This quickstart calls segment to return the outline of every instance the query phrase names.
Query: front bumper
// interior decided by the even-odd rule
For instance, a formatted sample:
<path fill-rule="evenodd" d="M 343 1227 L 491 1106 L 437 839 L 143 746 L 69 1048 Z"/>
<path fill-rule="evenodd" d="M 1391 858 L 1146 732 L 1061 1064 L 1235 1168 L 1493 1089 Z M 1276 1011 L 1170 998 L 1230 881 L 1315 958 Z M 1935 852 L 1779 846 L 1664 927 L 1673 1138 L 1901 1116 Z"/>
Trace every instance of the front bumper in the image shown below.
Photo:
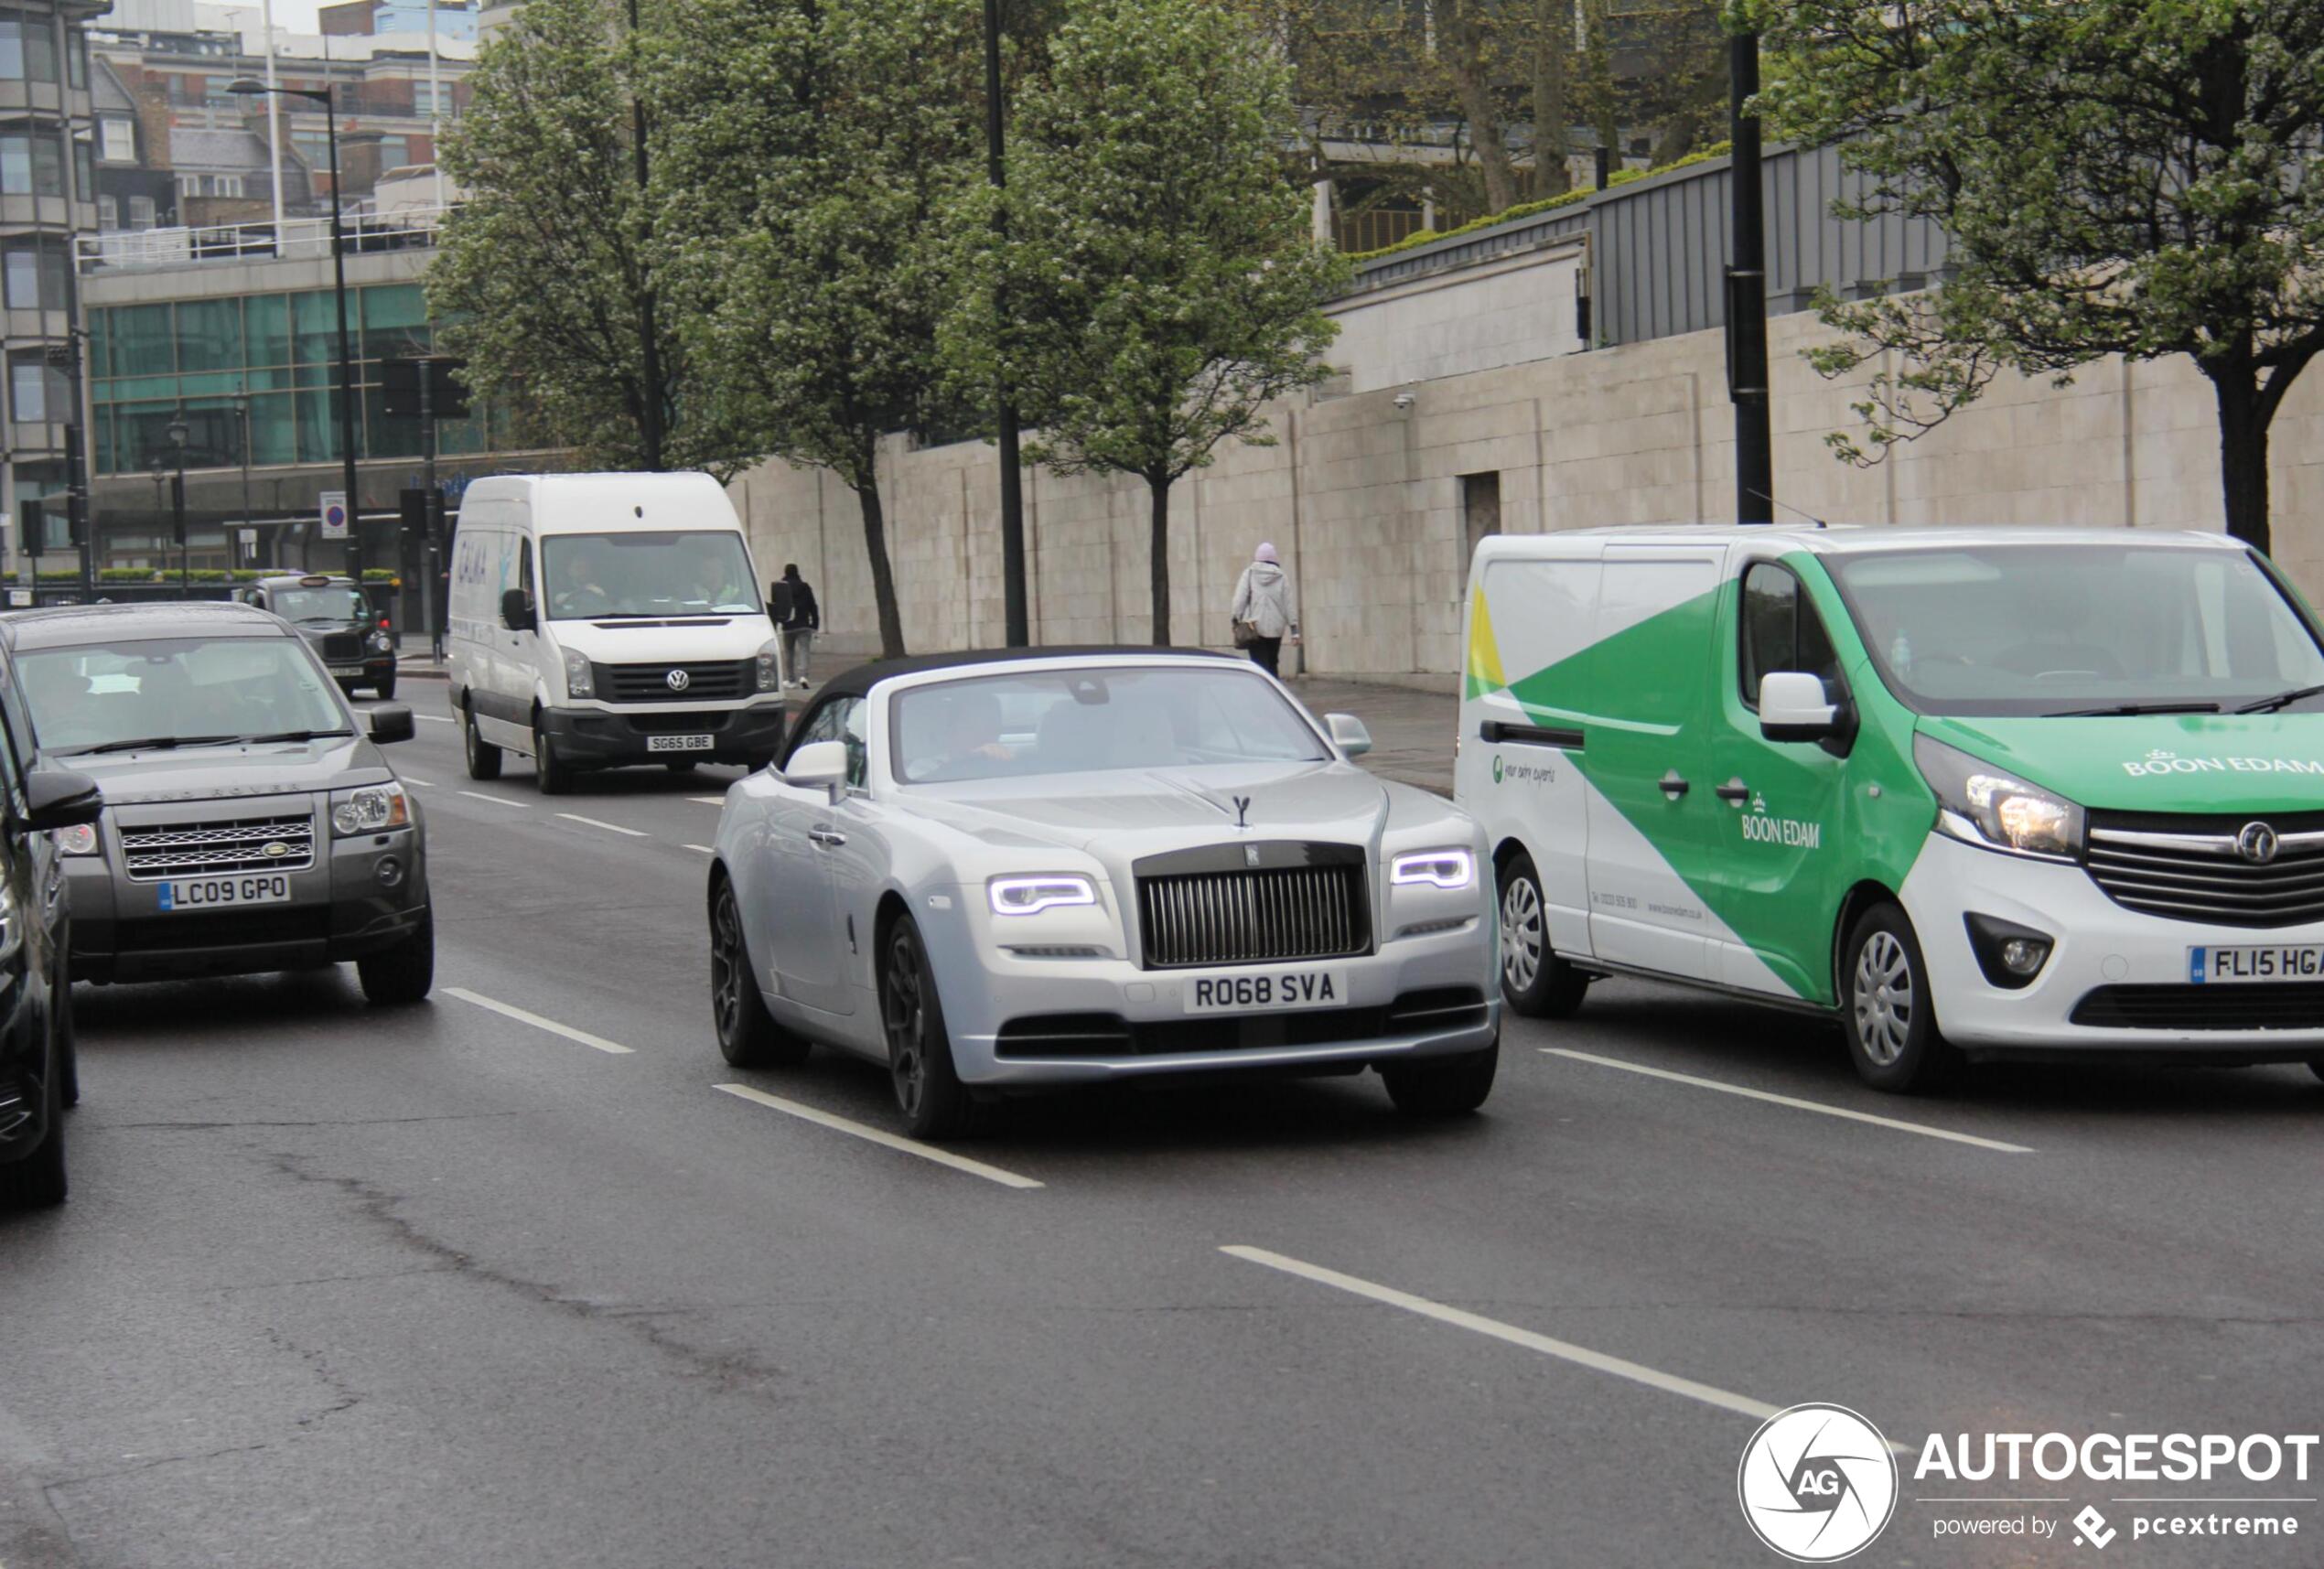
<path fill-rule="evenodd" d="M 1073 959 L 1022 957 L 971 934 L 980 922 L 927 933 L 957 1070 L 963 1082 L 992 1088 L 1082 1083 L 1136 1078 L 1244 1073 L 1324 1073 L 1484 1050 L 1499 1038 L 1501 1005 L 1494 971 L 1494 935 L 1489 913 L 1459 929 L 1382 942 L 1372 954 L 1346 959 L 1185 971 L 1148 971 L 1120 958 Z M 1253 975 L 1316 969 L 1344 973 L 1348 989 L 1343 1005 L 1329 1009 L 1197 1016 L 1185 1011 L 1185 990 L 1197 975 Z"/>
<path fill-rule="evenodd" d="M 563 761 L 594 767 L 686 760 L 754 765 L 776 755 L 788 729 L 788 707 L 780 693 L 768 693 L 753 704 L 712 708 L 572 706 L 543 709 L 542 721 Z M 652 736 L 673 735 L 708 735 L 715 743 L 710 750 L 662 752 L 649 749 Z"/>
<path fill-rule="evenodd" d="M 2168 919 L 2131 910 L 2109 899 L 2080 865 L 2028 860 L 1981 850 L 1932 833 L 1899 893 L 1923 950 L 1940 1026 L 1946 1038 L 1974 1058 L 2058 1059 L 2126 1057 L 2235 1065 L 2324 1058 L 2324 1009 L 2288 1006 L 2298 993 L 2285 993 L 2286 1027 L 2186 1027 L 2187 1018 L 2158 1028 L 2075 1023 L 2077 1009 L 2106 1017 L 2103 1000 L 2131 987 L 2145 998 L 2187 997 L 2187 1005 L 2161 1011 L 2226 1023 L 2235 1010 L 2200 1006 L 2215 993 L 2222 1003 L 2254 1002 L 2266 985 L 2208 985 L 2202 996 L 2146 989 L 2187 987 L 2190 949 L 2193 947 L 2324 944 L 2324 923 L 2259 929 Z M 2056 947 L 2035 980 L 2019 990 L 1999 988 L 1986 979 L 1970 942 L 1964 917 L 1971 912 L 1997 918 L 2050 935 Z"/>
<path fill-rule="evenodd" d="M 72 973 L 77 980 L 124 983 L 296 970 L 354 960 L 393 947 L 417 929 L 430 908 L 424 833 L 421 824 L 328 842 L 328 850 L 309 867 L 289 873 L 293 898 L 287 903 L 172 913 L 160 908 L 160 883 L 133 880 L 121 871 L 117 836 L 109 820 L 103 854 L 67 858 L 72 912 Z M 382 863 L 394 862 L 393 885 L 382 882 Z"/>

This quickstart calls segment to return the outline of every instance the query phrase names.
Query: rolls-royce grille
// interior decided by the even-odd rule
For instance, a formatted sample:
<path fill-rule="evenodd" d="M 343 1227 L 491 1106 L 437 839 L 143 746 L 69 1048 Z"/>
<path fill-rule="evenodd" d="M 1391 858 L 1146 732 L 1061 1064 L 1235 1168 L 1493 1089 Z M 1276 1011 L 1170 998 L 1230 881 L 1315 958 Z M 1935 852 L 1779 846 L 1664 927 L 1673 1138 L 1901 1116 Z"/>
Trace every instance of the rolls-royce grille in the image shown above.
<path fill-rule="evenodd" d="M 2087 865 L 2093 881 L 2114 901 L 2129 908 L 2167 918 L 2255 928 L 2272 928 L 2324 920 L 2324 814 L 2298 813 L 2269 818 L 2170 817 L 2094 818 L 2089 834 Z"/>
<path fill-rule="evenodd" d="M 615 703 L 733 701 L 749 694 L 756 661 L 720 661 L 705 663 L 597 665 L 597 684 L 599 694 Z"/>
<path fill-rule="evenodd" d="M 363 637 L 358 633 L 328 633 L 321 639 L 321 657 L 328 662 L 352 662 L 360 661 L 363 656 Z"/>
<path fill-rule="evenodd" d="M 1367 951 L 1371 935 L 1367 881 L 1361 863 L 1276 867 L 1139 877 L 1138 889 L 1146 968 L 1176 968 L 1344 957 Z"/>
<path fill-rule="evenodd" d="M 249 818 L 224 822 L 122 828 L 121 836 L 125 866 L 132 880 L 151 881 L 188 876 L 258 871 L 296 871 L 313 865 L 313 820 L 305 813 Z"/>

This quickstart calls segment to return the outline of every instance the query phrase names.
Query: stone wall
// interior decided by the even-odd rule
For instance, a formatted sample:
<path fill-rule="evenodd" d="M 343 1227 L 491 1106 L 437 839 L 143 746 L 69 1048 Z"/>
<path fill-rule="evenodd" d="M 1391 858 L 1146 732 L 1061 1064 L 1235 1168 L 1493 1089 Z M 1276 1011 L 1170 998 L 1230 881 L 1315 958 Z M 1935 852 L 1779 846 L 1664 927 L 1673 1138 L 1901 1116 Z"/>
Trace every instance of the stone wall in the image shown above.
<path fill-rule="evenodd" d="M 1458 666 L 1460 596 L 1469 542 L 1464 475 L 1494 475 L 1502 532 L 1725 519 L 1732 515 L 1732 413 L 1725 396 L 1721 336 L 1715 331 L 1556 357 L 1287 405 L 1275 412 L 1274 446 L 1231 448 L 1173 493 L 1173 626 L 1179 642 L 1229 643 L 1228 602 L 1238 571 L 1261 540 L 1275 543 L 1295 582 L 1306 634 L 1305 669 L 1313 673 L 1448 685 Z M 1824 382 L 1798 356 L 1824 329 L 1804 313 L 1771 321 L 1777 497 L 1791 507 L 1839 523 L 2033 522 L 2216 529 L 2222 517 L 2214 418 L 2208 383 L 2186 362 L 2094 365 L 2067 389 L 2015 382 L 1877 467 L 1857 470 L 1834 459 L 1823 437 L 1852 424 L 1853 387 Z M 1003 631 L 994 449 L 979 442 L 915 451 L 898 441 L 885 454 L 882 478 L 907 636 L 916 651 L 996 644 Z M 1026 492 L 1037 642 L 1142 641 L 1148 637 L 1147 497 L 1140 480 L 1028 473 Z M 769 573 L 793 559 L 817 586 L 827 626 L 845 649 L 877 646 L 866 558 L 853 496 L 828 477 L 769 464 L 737 479 L 733 489 Z M 2297 384 L 2273 433 L 2276 554 L 2311 598 L 2324 598 L 2324 375 Z"/>

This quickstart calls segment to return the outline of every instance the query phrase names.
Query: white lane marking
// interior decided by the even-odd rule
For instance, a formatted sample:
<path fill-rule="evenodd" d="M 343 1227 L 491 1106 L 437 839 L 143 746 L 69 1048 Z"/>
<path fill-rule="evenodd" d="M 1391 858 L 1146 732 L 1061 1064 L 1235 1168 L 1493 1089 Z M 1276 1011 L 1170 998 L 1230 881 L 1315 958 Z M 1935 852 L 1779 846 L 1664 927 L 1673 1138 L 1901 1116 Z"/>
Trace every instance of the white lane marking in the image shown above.
<path fill-rule="evenodd" d="M 687 844 L 681 846 L 686 849 L 707 854 L 715 854 L 715 851 L 713 846 L 691 844 Z"/>
<path fill-rule="evenodd" d="M 446 994 L 608 1054 L 624 1055 L 634 1054 L 632 1048 L 460 987 L 439 988 Z"/>
<path fill-rule="evenodd" d="M 1240 1244 L 1222 1246 L 1220 1251 L 1231 1256 L 1489 1337 L 1607 1374 L 1760 1420 L 1775 1415 L 1782 1408 L 1374 1283 L 1259 1248 Z M 1901 1445 L 1889 1444 L 1898 1453 L 1911 1453 Z"/>
<path fill-rule="evenodd" d="M 725 797 L 690 797 L 685 799 L 695 803 L 724 807 L 725 801 Z"/>
<path fill-rule="evenodd" d="M 741 1084 L 723 1083 L 713 1086 L 717 1090 L 800 1119 L 1017 1189 L 1038 1189 L 1045 1185 L 1038 1180 L 839 1116 Z"/>
<path fill-rule="evenodd" d="M 637 837 L 650 837 L 648 833 L 596 819 L 567 812 L 560 812 L 554 814 L 559 818 L 623 835 Z"/>
<path fill-rule="evenodd" d="M 432 788 L 436 787 L 436 781 L 403 773 L 396 776 L 403 782 Z"/>
<path fill-rule="evenodd" d="M 488 801 L 495 804 L 522 810 L 524 806 L 523 802 L 487 793 L 464 790 L 456 792 L 462 796 Z"/>
<path fill-rule="evenodd" d="M 416 713 L 412 716 L 417 721 L 450 725 L 458 723 L 454 719 L 445 716 Z"/>
<path fill-rule="evenodd" d="M 2031 1147 L 1754 1089 L 1602 1056 L 1564 1048 L 1542 1048 L 1543 1053 L 1618 1069 L 1648 1076 L 1776 1104 L 2004 1153 L 2036 1153 Z"/>

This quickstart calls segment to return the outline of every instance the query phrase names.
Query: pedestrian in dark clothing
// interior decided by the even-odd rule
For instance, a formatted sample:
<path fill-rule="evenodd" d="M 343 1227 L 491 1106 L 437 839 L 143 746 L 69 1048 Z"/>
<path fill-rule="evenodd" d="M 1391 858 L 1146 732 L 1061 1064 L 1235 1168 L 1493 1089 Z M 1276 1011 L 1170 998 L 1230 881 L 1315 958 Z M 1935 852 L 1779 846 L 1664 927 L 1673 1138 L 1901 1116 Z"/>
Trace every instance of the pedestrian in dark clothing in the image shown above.
<path fill-rule="evenodd" d="M 820 627 L 819 607 L 812 586 L 802 577 L 796 563 L 786 564 L 778 588 L 783 591 L 778 597 L 777 624 L 783 639 L 785 672 L 791 684 L 805 689 L 809 684 L 808 672 L 812 636 Z"/>

